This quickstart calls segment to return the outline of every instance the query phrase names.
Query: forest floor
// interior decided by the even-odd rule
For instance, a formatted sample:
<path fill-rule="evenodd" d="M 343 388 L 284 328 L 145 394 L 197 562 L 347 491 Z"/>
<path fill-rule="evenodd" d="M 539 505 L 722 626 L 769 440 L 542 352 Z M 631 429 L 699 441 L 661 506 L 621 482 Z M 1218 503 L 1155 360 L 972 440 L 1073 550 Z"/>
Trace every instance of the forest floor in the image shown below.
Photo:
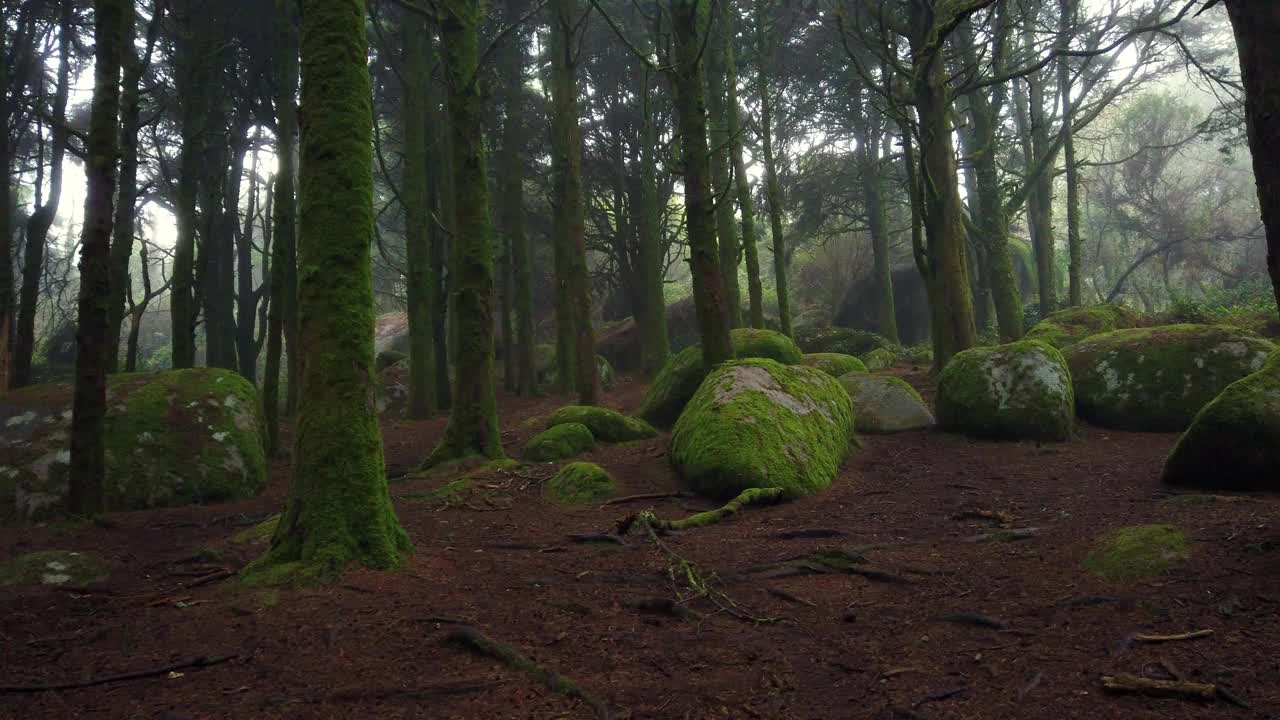
<path fill-rule="evenodd" d="M 539 488 L 555 467 L 537 464 L 490 474 L 446 508 L 432 494 L 449 476 L 394 481 L 390 492 L 417 550 L 400 573 L 353 570 L 337 585 L 318 590 L 248 591 L 217 569 L 235 571 L 263 550 L 230 539 L 282 505 L 289 467 L 279 462 L 268 494 L 239 504 L 112 515 L 105 523 L 0 529 L 0 558 L 50 548 L 94 552 L 114 566 L 110 580 L 84 589 L 0 589 L 0 686 L 96 682 L 116 674 L 159 671 L 77 689 L 13 692 L 0 687 L 0 718 L 158 718 L 173 720 L 216 718 L 592 718 L 596 699 L 616 718 L 1280 718 L 1280 497 L 1169 496 L 1157 476 L 1177 435 L 1110 432 L 1082 425 L 1074 442 L 1058 445 L 984 442 L 934 431 L 869 437 L 828 492 L 793 503 L 746 512 L 721 524 L 662 537 L 660 547 L 635 531 L 621 544 L 575 543 L 573 534 L 610 533 L 627 514 L 650 507 L 662 518 L 680 517 L 712 504 L 686 495 L 568 510 L 543 501 Z M 1176 523 L 1193 541 L 1191 559 L 1153 581 L 1113 585 L 1080 568 L 1091 542 L 1110 528 L 1143 523 Z M 661 439 L 595 450 L 588 457 L 616 475 L 620 495 L 679 492 Z M 470 626 L 573 681 L 588 700 L 553 693 L 535 678 L 445 640 Z M 1214 702 L 1113 695 L 1103 691 L 1099 677 L 1114 672 L 1216 683 L 1228 693 Z M 388 475 L 400 476 L 422 460 L 445 429 L 442 420 L 385 425 Z M 502 400 L 504 442 L 515 453 L 533 431 L 522 421 L 555 408 L 557 399 Z M 818 563 L 760 566 L 834 549 L 847 551 L 855 573 L 806 574 Z M 643 387 L 626 383 L 608 395 L 607 403 L 626 411 L 638 406 Z M 1200 640 L 1142 643 L 1136 634 L 1172 634 L 1213 629 Z M 897 370 L 930 395 L 923 372 Z M 167 669 L 202 656 L 214 664 Z"/>

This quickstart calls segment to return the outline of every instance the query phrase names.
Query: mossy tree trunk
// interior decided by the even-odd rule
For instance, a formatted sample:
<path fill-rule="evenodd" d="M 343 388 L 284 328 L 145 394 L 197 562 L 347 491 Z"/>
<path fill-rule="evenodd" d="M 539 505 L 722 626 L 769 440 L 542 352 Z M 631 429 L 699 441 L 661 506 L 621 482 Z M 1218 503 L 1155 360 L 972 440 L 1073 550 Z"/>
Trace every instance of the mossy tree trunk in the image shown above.
<path fill-rule="evenodd" d="M 63 181 L 62 167 L 68 142 L 66 127 L 66 109 L 68 100 L 74 31 L 72 27 L 73 7 L 71 0 L 63 0 L 61 4 L 59 27 L 59 67 L 52 106 L 51 139 L 49 157 L 49 194 L 30 216 L 27 223 L 20 301 L 14 345 L 13 387 L 22 387 L 30 384 L 35 341 L 35 321 L 48 235 L 60 205 Z M 40 197 L 40 184 L 43 179 L 43 167 L 39 167 L 36 174 L 36 198 Z M 39 156 L 36 161 L 43 164 L 44 156 Z"/>
<path fill-rule="evenodd" d="M 109 298 L 110 246 L 113 217 L 119 125 L 121 61 L 125 47 L 125 27 L 136 20 L 132 0 L 94 0 L 94 89 L 91 107 L 86 166 L 87 190 L 81 245 L 74 397 L 71 425 L 68 512 L 78 516 L 91 516 L 104 511 L 105 449 L 104 444 L 107 378 L 107 322 Z"/>
<path fill-rule="evenodd" d="M 174 253 L 170 302 L 172 361 L 174 369 L 194 368 L 196 355 L 195 332 L 198 309 L 195 276 L 195 255 L 198 219 L 197 208 L 199 185 L 204 166 L 202 147 L 208 101 L 209 70 L 207 66 L 207 39 L 203 32 L 203 14 L 195 2 L 185 1 L 175 7 L 180 34 L 176 40 L 176 87 L 180 105 L 181 148 L 179 153 L 175 211 L 177 230 Z"/>
<path fill-rule="evenodd" d="M 705 100 L 709 129 L 711 186 L 713 197 L 715 223 L 717 232 L 720 269 L 731 328 L 742 326 L 741 295 L 738 276 L 742 253 L 742 241 L 735 218 L 734 205 L 736 197 L 731 178 L 731 134 L 727 96 L 730 79 L 731 47 L 732 39 L 727 32 L 724 20 L 726 16 L 719 9 L 728 4 L 730 0 L 719 0 L 715 4 L 718 10 L 712 15 L 709 10 L 704 32 L 710 33 L 704 52 L 706 84 Z"/>
<path fill-rule="evenodd" d="M 403 12 L 401 20 L 402 47 L 404 59 L 400 76 L 403 81 L 402 125 L 404 136 L 404 158 L 401 194 L 405 215 L 407 306 L 410 342 L 409 359 L 409 391 L 408 418 L 427 419 L 435 410 L 435 364 L 432 321 L 434 281 L 432 275 L 428 229 L 432 219 L 429 210 L 427 145 L 429 120 L 427 102 L 431 67 L 428 40 L 428 29 L 423 18 L 415 12 Z"/>
<path fill-rule="evenodd" d="M 671 71 L 678 118 L 677 130 L 683 164 L 686 222 L 695 309 L 698 319 L 704 365 L 709 368 L 734 357 L 730 334 L 730 320 L 718 258 L 714 212 L 714 198 L 711 191 L 709 150 L 707 144 L 705 99 L 701 55 L 709 20 L 708 0 L 673 0 L 670 7 L 675 45 L 676 64 Z"/>
<path fill-rule="evenodd" d="M 12 339 L 15 310 L 14 303 L 14 276 L 12 262 L 0 262 L 0 396 L 11 388 L 13 356 Z M 8 132 L 0 132 L 0 258 L 12 258 L 12 223 L 10 198 L 12 194 L 12 146 Z M 0 127 L 9 128 L 11 109 L 9 84 L 10 73 L 6 63 L 0 63 Z M 10 14 L 6 8 L 0 7 L 0 20 L 8 23 Z M 5 47 L 6 33 L 0 33 L 0 51 L 13 50 Z"/>
<path fill-rule="evenodd" d="M 641 95 L 643 122 L 641 143 L 640 206 L 637 216 L 637 227 L 639 247 L 641 302 L 637 315 L 641 337 L 642 371 L 646 377 L 654 377 L 666 362 L 670 349 L 667 326 L 664 286 L 665 264 L 660 228 L 662 214 L 659 203 L 656 173 L 656 156 L 657 134 L 653 105 L 653 70 L 646 65 L 642 70 Z"/>
<path fill-rule="evenodd" d="M 747 273 L 749 310 L 748 321 L 752 328 L 764 328 L 763 295 L 756 236 L 754 202 L 749 178 L 746 172 L 741 111 L 738 93 L 738 76 L 734 50 L 736 6 L 731 0 L 723 0 L 718 4 L 726 49 L 725 103 L 730 152 L 736 188 L 736 198 L 740 213 L 742 252 Z"/>
<path fill-rule="evenodd" d="M 302 106 L 299 233 L 300 349 L 305 356 L 289 500 L 266 555 L 247 568 L 248 578 L 263 581 L 323 581 L 337 576 L 352 561 L 376 568 L 396 568 L 410 545 L 395 516 L 387 489 L 381 437 L 377 421 L 373 342 L 375 317 L 369 240 L 373 227 L 372 116 L 363 0 L 303 0 L 301 10 Z"/>
<path fill-rule="evenodd" d="M 593 405 L 599 396 L 599 379 L 595 359 L 594 336 L 591 319 L 591 302 L 585 243 L 585 214 L 582 172 L 582 142 L 579 124 L 578 88 L 576 72 L 579 49 L 575 31 L 580 25 L 580 10 L 577 0 L 551 0 L 549 7 L 551 15 L 552 108 L 553 211 L 555 218 L 557 305 L 557 366 L 559 391 L 569 393 L 570 377 L 580 405 Z"/>
<path fill-rule="evenodd" d="M 427 83 L 427 104 L 433 126 L 439 129 L 436 141 L 428 144 L 428 164 L 432 171 L 433 182 L 428 183 L 428 206 L 434 210 L 436 217 L 429 227 L 432 275 L 435 281 L 432 324 L 436 363 L 435 373 L 437 406 L 441 409 L 451 408 L 452 390 L 450 370 L 454 347 L 449 333 L 450 317 L 453 310 L 449 289 L 452 281 L 452 272 L 448 266 L 450 243 L 456 224 L 456 215 L 454 211 L 454 176 L 451 150 L 452 121 L 447 110 L 447 101 L 440 97 L 437 83 Z M 430 56 L 440 58 L 439 46 L 434 37 L 428 37 Z"/>
<path fill-rule="evenodd" d="M 1025 174 L 1031 187 L 1027 199 L 1027 217 L 1035 260 L 1039 290 L 1040 316 L 1044 317 L 1057 309 L 1057 285 L 1053 220 L 1053 172 L 1035 172 L 1036 163 L 1053 163 L 1057 153 L 1057 145 L 1052 142 L 1046 112 L 1046 71 L 1040 70 L 1028 74 L 1023 79 L 1028 92 L 1018 95 L 1017 117 L 1024 150 Z M 1029 15 L 1024 27 L 1024 47 L 1035 47 L 1034 27 L 1041 14 L 1043 0 L 1036 0 L 1029 5 Z"/>
<path fill-rule="evenodd" d="M 1079 167 L 1077 163 L 1074 142 L 1072 89 L 1071 64 L 1069 58 L 1061 57 L 1058 61 L 1058 72 L 1059 90 L 1062 112 L 1063 157 L 1066 168 L 1067 203 L 1066 207 L 1069 262 L 1068 275 L 1068 301 L 1071 306 L 1077 307 L 1083 305 L 1083 294 L 1082 240 L 1080 234 L 1080 218 Z M 1078 4 L 1075 0 L 1060 0 L 1059 45 L 1065 47 L 1069 41 Z"/>
<path fill-rule="evenodd" d="M 456 351 L 455 380 L 450 419 L 444 438 L 428 461 L 429 465 L 470 456 L 497 458 L 503 455 L 498 429 L 494 382 L 493 318 L 494 270 L 487 185 L 485 150 L 482 137 L 483 111 L 478 80 L 478 31 L 485 15 L 482 0 L 445 0 L 441 22 L 444 64 L 447 79 L 456 220 L 451 268 Z"/>
<path fill-rule="evenodd" d="M 772 44 L 767 27 L 767 0 L 756 0 L 755 11 L 757 62 L 757 91 L 760 110 L 760 130 L 764 167 L 765 191 L 769 217 L 780 330 L 788 336 L 792 336 L 792 330 L 787 278 L 786 249 L 782 217 L 783 213 L 781 188 L 778 180 L 772 133 L 772 101 L 770 88 L 769 73 L 773 55 Z"/>
<path fill-rule="evenodd" d="M 1226 8 L 1234 30 L 1245 89 L 1245 107 L 1248 133 L 1263 221 L 1266 227 L 1267 247 L 1267 269 L 1272 282 L 1278 310 L 1280 312 L 1280 71 L 1280 46 L 1274 40 L 1280 33 L 1280 4 L 1226 0 Z"/>

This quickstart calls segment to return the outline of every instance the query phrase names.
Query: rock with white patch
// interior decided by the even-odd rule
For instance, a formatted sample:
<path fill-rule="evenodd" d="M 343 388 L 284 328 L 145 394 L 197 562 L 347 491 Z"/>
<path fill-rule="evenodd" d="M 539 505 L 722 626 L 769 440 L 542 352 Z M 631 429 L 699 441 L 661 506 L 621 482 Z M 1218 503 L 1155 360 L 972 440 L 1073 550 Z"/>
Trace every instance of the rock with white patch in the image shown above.
<path fill-rule="evenodd" d="M 976 348 L 959 353 L 947 364 L 939 378 L 937 405 L 938 423 L 944 429 L 980 437 L 1015 440 L 1061 441 L 1070 438 L 1074 413 L 1074 398 L 1072 377 L 1060 351 L 1041 341 L 1028 340 L 1000 346 Z"/>
<path fill-rule="evenodd" d="M 256 494 L 266 486 L 268 469 L 264 449 L 265 427 L 255 386 L 234 372 L 212 369 L 193 369 L 169 372 L 115 375 L 110 378 L 105 432 L 106 460 L 105 502 L 108 510 L 131 510 L 238 499 Z M 0 397 L 0 523 L 36 521 L 56 515 L 65 503 L 70 463 L 69 442 L 72 390 L 69 385 L 55 384 L 28 387 Z"/>
<path fill-rule="evenodd" d="M 1185 430 L 1199 411 L 1232 383 L 1260 370 L 1275 346 L 1270 342 L 1236 327 L 1186 324 L 1119 330 L 1090 337 L 1071 346 L 1065 353 L 1076 388 L 1078 414 L 1095 425 L 1122 430 L 1167 432 Z"/>

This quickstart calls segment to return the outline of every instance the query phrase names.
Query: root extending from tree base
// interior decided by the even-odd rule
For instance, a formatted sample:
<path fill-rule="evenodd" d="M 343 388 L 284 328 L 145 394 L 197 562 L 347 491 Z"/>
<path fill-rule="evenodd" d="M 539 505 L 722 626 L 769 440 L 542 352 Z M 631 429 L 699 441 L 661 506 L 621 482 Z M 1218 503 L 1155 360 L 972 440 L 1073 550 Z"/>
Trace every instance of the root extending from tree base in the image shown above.
<path fill-rule="evenodd" d="M 445 639 L 446 643 L 457 645 L 479 655 L 489 657 L 512 669 L 525 673 L 555 693 L 577 699 L 592 709 L 596 720 L 609 720 L 612 716 L 607 705 L 601 700 L 583 690 L 571 679 L 552 670 L 543 667 L 526 656 L 513 646 L 494 640 L 472 627 L 464 626 L 448 634 Z"/>
<path fill-rule="evenodd" d="M 0 686 L 0 694 L 13 693 L 31 693 L 86 688 L 106 684 L 154 677 L 185 669 L 206 668 L 233 660 L 238 656 L 234 654 L 214 657 L 198 657 L 147 670 L 102 676 L 80 681 L 41 685 L 11 686 Z"/>
<path fill-rule="evenodd" d="M 785 491 L 780 488 L 749 488 L 738 495 L 735 499 L 716 509 L 700 513 L 678 520 L 665 520 L 657 518 L 650 512 L 637 513 L 627 517 L 618 525 L 618 535 L 624 535 L 641 520 L 651 529 L 661 532 L 673 532 L 711 525 L 731 517 L 749 508 L 775 504 L 787 498 Z"/>

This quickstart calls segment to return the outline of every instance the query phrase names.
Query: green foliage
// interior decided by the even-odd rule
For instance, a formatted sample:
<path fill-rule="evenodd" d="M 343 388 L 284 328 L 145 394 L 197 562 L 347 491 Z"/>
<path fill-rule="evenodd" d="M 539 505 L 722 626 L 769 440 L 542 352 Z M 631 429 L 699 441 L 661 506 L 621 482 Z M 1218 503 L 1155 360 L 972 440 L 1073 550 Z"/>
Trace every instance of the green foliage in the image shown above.
<path fill-rule="evenodd" d="M 1069 439 L 1074 415 L 1074 400 L 1071 375 L 1060 352 L 1042 341 L 1025 340 L 1015 343 L 987 348 L 976 348 L 956 354 L 943 370 L 939 378 L 937 408 L 939 424 L 944 428 L 977 436 L 1016 440 L 1025 439 L 1060 441 Z"/>
<path fill-rule="evenodd" d="M 81 587 L 105 580 L 109 575 L 109 571 L 100 559 L 90 553 L 53 550 L 18 555 L 0 564 L 0 586 L 61 585 L 72 587 Z"/>
<path fill-rule="evenodd" d="M 539 462 L 558 461 L 576 456 L 594 447 L 595 439 L 588 427 L 579 423 L 566 423 L 553 426 L 533 437 L 525 447 L 523 455 L 525 459 Z"/>
<path fill-rule="evenodd" d="M 789 497 L 812 494 L 828 487 L 849 452 L 854 425 L 849 395 L 835 379 L 813 368 L 785 366 L 769 359 L 749 359 L 727 363 L 716 369 L 703 383 L 674 427 L 671 444 L 671 460 L 681 475 L 696 491 L 715 498 L 729 499 L 749 488 L 781 488 Z"/>
<path fill-rule="evenodd" d="M 839 353 L 810 353 L 802 356 L 800 364 L 818 369 L 834 377 L 840 377 L 851 372 L 868 372 L 868 368 L 859 358 Z"/>
<path fill-rule="evenodd" d="M 640 419 L 628 417 L 608 408 L 593 406 L 565 406 L 554 412 L 545 423 L 549 427 L 570 423 L 581 424 L 589 429 L 596 440 L 609 443 L 622 442 L 644 439 L 656 436 L 657 432 L 652 426 Z"/>
<path fill-rule="evenodd" d="M 1183 532 L 1172 525 L 1144 525 L 1121 528 L 1109 533 L 1096 542 L 1084 561 L 1084 568 L 1095 575 L 1111 581 L 1133 581 L 1153 578 L 1166 572 L 1176 564 L 1186 560 L 1190 553 L 1188 542 Z"/>
<path fill-rule="evenodd" d="M 595 503 L 610 497 L 615 493 L 615 484 L 611 476 L 602 468 L 596 464 L 585 462 L 575 462 L 564 466 L 559 473 L 543 486 L 543 496 L 556 504 L 571 505 L 578 505 Z"/>
<path fill-rule="evenodd" d="M 860 356 L 879 348 L 893 348 L 892 343 L 882 336 L 872 332 L 833 326 L 807 326 L 796 328 L 794 335 L 796 344 L 806 353 L 840 353 L 848 355 Z"/>
<path fill-rule="evenodd" d="M 229 539 L 232 544 L 249 544 L 253 545 L 266 544 L 274 534 L 279 524 L 280 515 L 277 514 L 263 521 L 236 533 Z"/>
<path fill-rule="evenodd" d="M 1233 288 L 1209 288 L 1199 299 L 1183 293 L 1174 293 L 1169 308 L 1161 317 L 1168 323 L 1186 323 L 1231 325 L 1269 337 L 1280 337 L 1280 321 L 1277 317 L 1274 292 L 1269 279 L 1260 274 L 1248 278 Z"/>

